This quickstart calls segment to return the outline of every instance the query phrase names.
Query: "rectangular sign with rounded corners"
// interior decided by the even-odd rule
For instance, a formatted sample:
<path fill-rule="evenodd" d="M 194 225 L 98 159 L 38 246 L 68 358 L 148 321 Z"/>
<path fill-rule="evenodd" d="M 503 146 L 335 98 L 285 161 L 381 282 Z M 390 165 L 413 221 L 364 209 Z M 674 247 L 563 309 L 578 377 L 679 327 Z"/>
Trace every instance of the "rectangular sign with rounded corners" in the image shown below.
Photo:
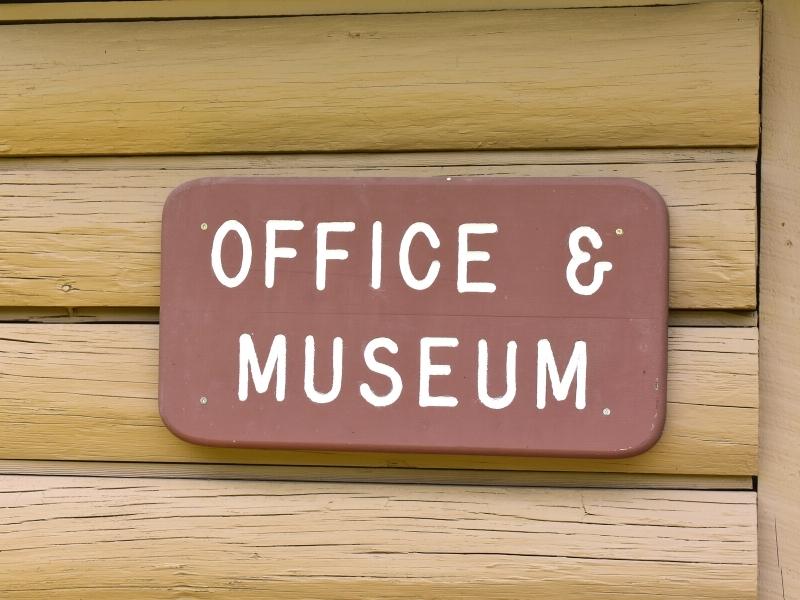
<path fill-rule="evenodd" d="M 664 425 L 666 388 L 668 227 L 665 203 L 654 189 L 631 179 L 463 178 L 366 179 L 209 178 L 186 183 L 171 193 L 163 212 L 160 350 L 160 412 L 174 434 L 198 444 L 253 448 L 582 457 L 621 457 L 643 452 L 656 442 Z"/>

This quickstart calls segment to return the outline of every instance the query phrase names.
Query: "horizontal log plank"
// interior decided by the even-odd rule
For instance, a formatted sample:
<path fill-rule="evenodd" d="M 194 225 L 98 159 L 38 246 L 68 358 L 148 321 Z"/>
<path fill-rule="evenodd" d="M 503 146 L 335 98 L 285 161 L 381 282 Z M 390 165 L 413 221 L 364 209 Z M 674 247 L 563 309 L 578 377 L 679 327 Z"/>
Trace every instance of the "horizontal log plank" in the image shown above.
<path fill-rule="evenodd" d="M 169 463 L 0 459 L 0 475 L 40 475 L 139 478 L 144 477 L 237 480 L 373 483 L 410 483 L 452 485 L 486 485 L 524 487 L 605 488 L 725 490 L 752 490 L 754 481 L 752 476 L 639 473 L 570 472 L 472 469 L 313 466 L 309 465 L 247 465 L 216 463 Z"/>
<path fill-rule="evenodd" d="M 756 473 L 758 403 L 757 330 L 750 328 L 674 328 L 670 330 L 667 422 L 664 435 L 652 450 L 635 457 L 608 460 L 446 456 L 405 454 L 262 451 L 200 447 L 183 442 L 169 433 L 160 420 L 157 404 L 158 328 L 152 325 L 58 325 L 0 324 L 0 459 L 78 460 L 360 466 L 491 469 L 729 475 L 752 475 Z"/>
<path fill-rule="evenodd" d="M 687 148 L 655 148 L 557 149 L 455 152 L 382 153 L 376 157 L 371 153 L 346 153 L 334 155 L 338 166 L 362 167 L 365 158 L 383 159 L 407 166 L 438 166 L 463 164 L 459 159 L 466 159 L 466 164 L 475 164 L 474 157 L 480 155 L 492 158 L 484 164 L 509 165 L 524 163 L 547 164 L 620 164 L 674 162 L 755 162 L 758 158 L 758 149 L 753 147 L 691 147 Z M 259 167 L 269 164 L 275 165 L 312 166 L 318 161 L 333 158 L 328 154 L 272 154 L 268 155 L 248 154 L 232 156 L 224 155 L 193 155 L 189 157 L 163 156 L 135 156 L 135 162 L 129 162 L 128 157 L 3 157 L 1 164 L 13 164 L 20 168 L 30 168 L 64 170 L 98 170 L 98 164 L 113 165 L 119 169 L 164 168 L 164 160 L 178 161 L 189 158 L 194 166 L 227 166 L 231 168 Z"/>
<path fill-rule="evenodd" d="M 754 492 L 542 489 L 439 486 L 5 476 L 0 479 L 0 594 L 18 599 L 57 597 L 171 598 L 198 594 L 222 598 L 411 598 L 430 597 L 471 599 L 535 597 L 545 599 L 632 598 L 712 600 L 748 600 L 756 598 L 756 509 Z"/>
<path fill-rule="evenodd" d="M 757 146 L 760 2 L 752 1 L 632 7 L 349 15 L 243 19 L 101 22 L 4 25 L 0 42 L 0 153 L 8 156 L 391 150 L 441 150 L 618 147 Z"/>
<path fill-rule="evenodd" d="M 202 176 L 564 176 L 621 176 L 641 179 L 661 191 L 670 209 L 670 307 L 689 309 L 754 309 L 756 301 L 756 190 L 755 160 L 751 153 L 713 152 L 647 151 L 642 157 L 630 152 L 489 152 L 432 154 L 194 157 L 46 160 L 8 160 L 0 162 L 0 290 L 0 306 L 56 306 L 79 307 L 104 306 L 149 307 L 159 304 L 160 231 L 161 211 L 168 192 L 182 182 Z"/>
<path fill-rule="evenodd" d="M 758 311 L 722 311 L 706 310 L 702 311 L 692 310 L 678 310 L 676 311 L 670 311 L 668 320 L 669 326 L 723 327 L 758 327 Z M 2 310 L 0 310 L 0 320 L 3 320 Z"/>
<path fill-rule="evenodd" d="M 86 1 L 18 3 L 0 4 L 0 23 L 103 20 L 175 19 L 221 17 L 242 17 L 339 14 L 360 14 L 524 9 L 573 8 L 652 5 L 654 0 L 382 0 L 378 2 L 367 0 L 229 0 L 222 2 L 215 0 L 111 0 L 102 2 Z M 688 0 L 659 0 L 658 4 L 685 4 Z M 695 2 L 711 2 L 720 0 L 691 0 Z M 727 0 L 745 2 L 752 0 Z"/>
<path fill-rule="evenodd" d="M 138 308 L 128 307 L 86 307 L 72 308 L 50 307 L 0 307 L 0 322 L 52 323 L 56 324 L 79 323 L 159 323 L 159 310 L 156 306 L 151 308 L 145 307 Z M 758 324 L 757 311 L 675 310 L 669 311 L 668 322 L 670 326 L 715 327 L 756 327 Z"/>

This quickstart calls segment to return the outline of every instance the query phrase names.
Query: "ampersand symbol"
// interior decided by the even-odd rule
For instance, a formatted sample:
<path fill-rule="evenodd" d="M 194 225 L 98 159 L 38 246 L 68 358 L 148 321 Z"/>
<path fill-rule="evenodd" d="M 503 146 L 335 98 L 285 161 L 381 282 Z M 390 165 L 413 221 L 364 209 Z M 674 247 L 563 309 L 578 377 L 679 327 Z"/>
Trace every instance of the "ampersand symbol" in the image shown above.
<path fill-rule="evenodd" d="M 580 249 L 579 241 L 587 238 L 594 249 L 601 249 L 602 241 L 596 230 L 588 226 L 580 226 L 571 232 L 568 242 L 568 246 L 572 257 L 566 268 L 566 278 L 571 289 L 577 294 L 585 296 L 594 294 L 603 285 L 604 273 L 612 269 L 612 262 L 602 261 L 595 263 L 593 278 L 590 284 L 586 285 L 580 283 L 577 277 L 577 270 L 579 266 L 592 260 L 590 254 Z"/>

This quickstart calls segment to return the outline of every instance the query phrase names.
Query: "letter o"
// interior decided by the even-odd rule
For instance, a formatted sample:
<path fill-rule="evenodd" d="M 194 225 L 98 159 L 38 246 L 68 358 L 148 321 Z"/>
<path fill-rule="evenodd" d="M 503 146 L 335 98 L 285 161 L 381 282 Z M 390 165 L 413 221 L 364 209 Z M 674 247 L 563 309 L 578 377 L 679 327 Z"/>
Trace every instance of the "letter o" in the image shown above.
<path fill-rule="evenodd" d="M 218 281 L 223 285 L 229 288 L 233 288 L 239 285 L 244 281 L 248 274 L 252 263 L 252 244 L 248 233 L 245 227 L 237 220 L 227 220 L 217 230 L 214 237 L 211 253 L 211 263 L 212 269 Z M 234 232 L 239 236 L 242 246 L 242 264 L 237 274 L 233 277 L 228 277 L 223 268 L 221 253 L 224 240 L 229 232 Z"/>

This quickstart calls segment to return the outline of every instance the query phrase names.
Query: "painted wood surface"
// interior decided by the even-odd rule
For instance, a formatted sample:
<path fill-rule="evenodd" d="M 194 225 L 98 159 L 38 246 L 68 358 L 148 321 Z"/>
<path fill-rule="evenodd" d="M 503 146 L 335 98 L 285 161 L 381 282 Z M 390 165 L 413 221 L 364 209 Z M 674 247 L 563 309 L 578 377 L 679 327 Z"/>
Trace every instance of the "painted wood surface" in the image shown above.
<path fill-rule="evenodd" d="M 0 326 L 0 458 L 124 461 L 375 466 L 573 471 L 591 471 L 733 475 L 755 475 L 757 455 L 757 331 L 750 328 L 673 328 L 670 333 L 667 423 L 664 435 L 652 450 L 635 457 L 609 460 L 484 457 L 456 457 L 404 454 L 363 454 L 216 449 L 187 444 L 170 434 L 160 420 L 157 408 L 158 327 L 150 325 L 51 325 L 7 324 Z"/>
<path fill-rule="evenodd" d="M 673 308 L 752 309 L 756 301 L 756 237 L 755 158 L 750 151 L 671 151 L 630 152 L 485 152 L 430 154 L 348 155 L 279 155 L 271 156 L 38 160 L 8 160 L 0 163 L 0 194 L 6 199 L 0 206 L 0 306 L 113 306 L 136 307 L 159 306 L 160 227 L 162 205 L 172 188 L 190 179 L 207 176 L 398 176 L 490 175 L 507 176 L 618 176 L 638 178 L 656 188 L 668 203 L 670 222 L 670 304 Z"/>
<path fill-rule="evenodd" d="M 61 597 L 167 598 L 208 595 L 217 598 L 475 598 L 620 598 L 745 600 L 756 598 L 755 494 L 750 492 L 552 489 L 140 479 L 33 477 L 0 477 L 4 510 L 0 514 L 0 594 L 17 599 Z"/>
<path fill-rule="evenodd" d="M 0 22 L 34 22 L 100 20 L 120 20 L 275 16 L 290 15 L 355 14 L 497 10 L 519 9 L 532 10 L 551 8 L 573 8 L 652 5 L 654 0 L 382 0 L 378 2 L 367 0 L 229 0 L 222 2 L 215 0 L 107 0 L 103 2 L 42 2 L 30 3 L 12 2 L 0 5 Z M 686 4 L 688 0 L 658 0 L 661 5 Z M 720 0 L 693 0 L 693 2 L 714 2 Z M 752 0 L 727 0 L 749 3 Z"/>
<path fill-rule="evenodd" d="M 70 23 L 5 25 L 0 40 L 0 155 L 55 155 L 242 152 L 627 147 L 752 146 L 757 144 L 760 3 L 753 1 L 638 7 L 326 16 L 292 18 Z"/>
<path fill-rule="evenodd" d="M 800 406 L 797 383 L 800 364 L 800 326 L 798 307 L 800 288 L 800 126 L 798 103 L 800 96 L 800 4 L 792 0 L 766 0 L 765 5 L 765 40 L 763 70 L 763 146 L 761 180 L 761 250 L 760 292 L 762 301 L 761 326 L 764 343 L 760 364 L 762 369 L 761 392 L 763 396 L 759 498 L 760 599 L 765 600 L 800 598 L 800 537 L 800 445 Z"/>

